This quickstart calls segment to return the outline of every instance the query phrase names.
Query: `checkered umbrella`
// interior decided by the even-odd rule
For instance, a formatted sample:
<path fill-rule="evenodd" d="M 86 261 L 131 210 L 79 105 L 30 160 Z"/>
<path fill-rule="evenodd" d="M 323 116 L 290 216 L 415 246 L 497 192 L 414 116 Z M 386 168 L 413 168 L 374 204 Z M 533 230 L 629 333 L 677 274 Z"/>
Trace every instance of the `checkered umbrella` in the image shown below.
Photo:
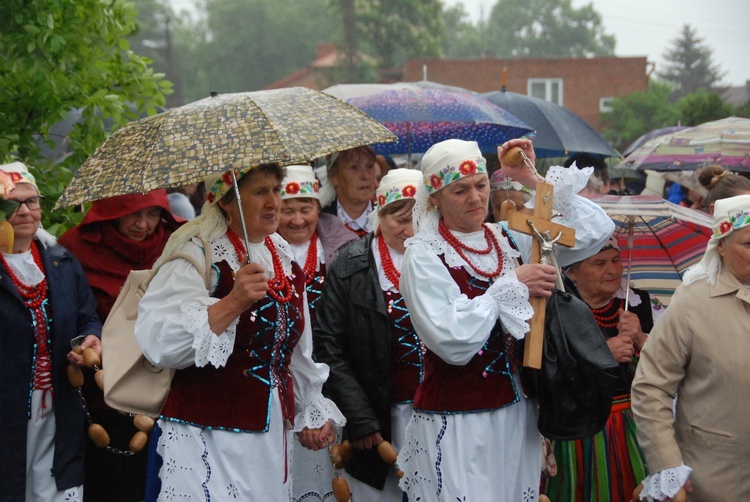
<path fill-rule="evenodd" d="M 667 305 L 675 289 L 681 282 L 685 271 L 701 259 L 711 234 L 711 219 L 708 214 L 674 204 L 658 196 L 644 195 L 634 196 L 605 196 L 592 200 L 603 208 L 616 224 L 615 234 L 622 253 L 622 259 L 626 266 L 628 282 L 639 288 L 646 290 Z"/>
<path fill-rule="evenodd" d="M 86 160 L 56 203 L 56 207 L 68 206 L 128 193 L 145 193 L 157 188 L 184 186 L 201 181 L 211 174 L 254 167 L 266 163 L 286 165 L 304 163 L 331 153 L 373 143 L 393 141 L 396 137 L 384 127 L 355 107 L 335 97 L 308 88 L 285 88 L 265 91 L 216 95 L 125 125 L 114 133 Z"/>

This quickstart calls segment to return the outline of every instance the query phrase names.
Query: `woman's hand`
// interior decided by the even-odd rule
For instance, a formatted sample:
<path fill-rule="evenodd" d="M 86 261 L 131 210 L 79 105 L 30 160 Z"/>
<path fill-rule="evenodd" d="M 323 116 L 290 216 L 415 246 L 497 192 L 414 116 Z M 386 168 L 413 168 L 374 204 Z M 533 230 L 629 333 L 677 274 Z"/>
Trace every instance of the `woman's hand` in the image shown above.
<path fill-rule="evenodd" d="M 87 348 L 91 348 L 97 353 L 100 359 L 102 354 L 101 341 L 97 335 L 89 334 L 78 347 L 79 350 L 72 350 L 67 354 L 67 358 L 70 363 L 80 366 L 84 366 L 85 365 L 82 354 L 83 350 Z"/>
<path fill-rule="evenodd" d="M 307 448 L 316 451 L 325 448 L 335 440 L 335 436 L 332 423 L 329 419 L 323 427 L 316 429 L 311 429 L 305 428 L 301 431 L 297 433 L 300 443 Z"/>
<path fill-rule="evenodd" d="M 611 352 L 618 363 L 626 363 L 630 361 L 634 353 L 634 349 L 633 342 L 630 336 L 626 335 L 620 334 L 606 340 L 608 346 Z"/>
<path fill-rule="evenodd" d="M 259 263 L 248 263 L 240 267 L 235 276 L 235 281 L 232 289 L 228 296 L 235 304 L 241 313 L 248 309 L 259 300 L 265 297 L 268 287 L 268 281 L 266 277 L 264 268 Z"/>
<path fill-rule="evenodd" d="M 380 431 L 375 432 L 370 434 L 353 442 L 354 447 L 359 450 L 367 450 L 375 447 L 383 441 Z"/>
<path fill-rule="evenodd" d="M 647 334 L 642 331 L 640 321 L 636 314 L 620 309 L 619 311 L 620 315 L 617 327 L 619 335 L 629 336 L 633 343 L 634 349 L 639 352 L 641 349 L 647 338 Z"/>
<path fill-rule="evenodd" d="M 554 266 L 542 264 L 524 264 L 515 269 L 517 279 L 528 287 L 530 297 L 550 297 L 556 283 L 557 274 Z"/>
<path fill-rule="evenodd" d="M 533 167 L 535 164 L 535 154 L 532 142 L 527 139 L 512 139 L 498 147 L 498 156 L 502 170 L 509 178 L 520 183 L 526 187 L 532 189 L 536 189 L 536 183 L 541 180 L 538 179 L 535 169 L 530 169 L 525 162 L 517 166 L 511 166 L 503 161 L 503 155 L 511 148 L 517 146 L 521 148 Z"/>
<path fill-rule="evenodd" d="M 208 308 L 208 320 L 211 331 L 218 336 L 225 331 L 230 324 L 244 312 L 250 308 L 259 300 L 265 297 L 268 287 L 268 283 L 263 267 L 257 263 L 243 264 L 236 273 L 233 287 L 228 295 Z"/>

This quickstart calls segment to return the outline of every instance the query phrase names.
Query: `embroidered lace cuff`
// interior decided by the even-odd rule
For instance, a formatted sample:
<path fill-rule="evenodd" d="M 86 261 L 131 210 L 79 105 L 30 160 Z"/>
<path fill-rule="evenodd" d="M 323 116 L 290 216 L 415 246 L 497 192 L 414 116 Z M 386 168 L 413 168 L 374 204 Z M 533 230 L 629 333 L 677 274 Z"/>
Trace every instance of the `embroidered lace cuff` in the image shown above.
<path fill-rule="evenodd" d="M 218 368 L 225 365 L 232 352 L 235 340 L 236 328 L 239 318 L 232 321 L 225 331 L 218 336 L 211 331 L 208 320 L 208 308 L 220 300 L 216 298 L 207 297 L 193 300 L 184 301 L 181 306 L 184 330 L 194 336 L 192 347 L 195 351 L 195 365 L 202 368 L 208 364 Z"/>
<path fill-rule="evenodd" d="M 565 215 L 574 214 L 573 196 L 583 189 L 587 184 L 589 178 L 593 172 L 593 168 L 589 167 L 582 169 L 571 167 L 566 168 L 561 166 L 551 166 L 548 171 L 546 176 L 546 180 L 554 185 L 553 209 Z"/>
<path fill-rule="evenodd" d="M 306 427 L 310 429 L 321 428 L 330 418 L 337 427 L 341 427 L 346 424 L 346 419 L 333 402 L 319 394 L 316 399 L 307 402 L 298 407 L 294 420 L 294 432 L 300 432 Z"/>
<path fill-rule="evenodd" d="M 669 499 L 675 495 L 685 483 L 692 469 L 682 463 L 679 467 L 666 469 L 646 477 L 642 483 L 644 488 L 640 495 L 640 500 L 659 501 Z"/>
<path fill-rule="evenodd" d="M 501 321 L 511 335 L 517 339 L 522 339 L 530 328 L 526 321 L 532 317 L 533 311 L 529 302 L 529 292 L 527 286 L 519 282 L 514 271 L 509 271 L 502 275 L 488 288 L 487 293 L 494 299 L 493 306 L 496 315 Z"/>

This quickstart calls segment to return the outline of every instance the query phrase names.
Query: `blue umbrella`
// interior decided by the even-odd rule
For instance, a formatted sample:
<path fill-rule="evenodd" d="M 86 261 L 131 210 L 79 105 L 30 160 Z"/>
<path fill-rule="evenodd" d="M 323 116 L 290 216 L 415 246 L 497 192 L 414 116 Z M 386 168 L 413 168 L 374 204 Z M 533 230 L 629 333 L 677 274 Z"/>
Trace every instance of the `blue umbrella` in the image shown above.
<path fill-rule="evenodd" d="M 580 117 L 569 110 L 554 103 L 533 97 L 501 90 L 479 95 L 518 117 L 537 131 L 533 139 L 534 149 L 537 157 L 561 157 L 582 152 L 609 157 L 620 157 L 617 151 L 596 131 Z"/>
<path fill-rule="evenodd" d="M 351 98 L 348 102 L 357 107 L 382 124 L 398 137 L 398 141 L 391 144 L 385 143 L 372 145 L 377 153 L 390 155 L 426 152 L 434 144 L 447 139 L 457 139 L 477 141 L 482 152 L 495 154 L 499 145 L 510 139 L 517 138 L 533 131 L 530 126 L 498 106 L 471 93 L 459 93 L 435 89 L 395 89 L 371 95 Z"/>

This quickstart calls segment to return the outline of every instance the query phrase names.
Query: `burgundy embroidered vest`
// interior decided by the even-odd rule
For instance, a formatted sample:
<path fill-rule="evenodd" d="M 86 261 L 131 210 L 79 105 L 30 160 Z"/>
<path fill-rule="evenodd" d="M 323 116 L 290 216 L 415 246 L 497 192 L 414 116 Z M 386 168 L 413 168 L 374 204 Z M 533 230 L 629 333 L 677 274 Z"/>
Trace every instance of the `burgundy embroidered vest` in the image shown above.
<path fill-rule="evenodd" d="M 413 402 L 416 391 L 423 376 L 424 347 L 413 328 L 409 312 L 400 293 L 385 291 L 384 296 L 386 308 L 390 322 L 392 346 L 391 353 L 391 362 L 392 376 L 391 383 L 392 401 L 396 404 Z"/>
<path fill-rule="evenodd" d="M 304 275 L 300 267 L 294 261 L 289 279 L 294 290 L 291 300 L 286 303 L 277 302 L 268 295 L 239 317 L 234 346 L 225 366 L 219 368 L 209 365 L 199 368 L 195 366 L 176 371 L 167 402 L 162 412 L 162 418 L 208 428 L 268 432 L 273 387 L 278 387 L 284 418 L 290 421 L 294 418 L 294 395 L 292 377 L 289 369 L 292 353 L 303 332 L 304 326 L 303 297 Z M 213 297 L 222 298 L 231 291 L 234 281 L 231 268 L 224 260 L 217 264 L 219 271 L 219 281 Z"/>
<path fill-rule="evenodd" d="M 517 402 L 519 398 L 506 352 L 510 351 L 515 352 L 515 342 L 508 343 L 507 335 L 499 320 L 481 350 L 464 366 L 449 364 L 428 349 L 424 358 L 424 379 L 417 391 L 415 398 L 415 409 L 424 412 L 447 413 L 457 413 L 476 412 L 501 408 Z M 446 266 L 450 274 L 459 287 L 462 293 L 471 299 L 485 292 L 491 283 L 474 278 L 462 267 L 455 268 Z M 511 359 L 515 362 L 516 354 L 512 352 Z"/>

